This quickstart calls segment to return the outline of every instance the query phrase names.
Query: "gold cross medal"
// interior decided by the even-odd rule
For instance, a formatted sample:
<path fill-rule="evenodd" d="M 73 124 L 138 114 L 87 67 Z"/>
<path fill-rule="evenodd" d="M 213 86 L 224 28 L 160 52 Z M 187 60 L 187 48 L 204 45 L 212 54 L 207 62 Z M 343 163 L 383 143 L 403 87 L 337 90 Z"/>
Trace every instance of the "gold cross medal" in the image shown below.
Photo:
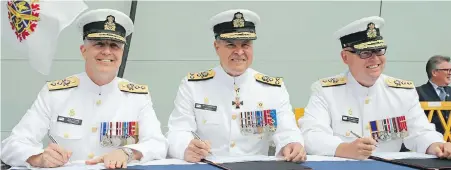
<path fill-rule="evenodd" d="M 243 101 L 242 100 L 241 102 L 239 97 L 235 97 L 235 101 L 232 101 L 232 105 L 235 106 L 236 109 L 240 109 L 240 106 L 243 105 Z"/>

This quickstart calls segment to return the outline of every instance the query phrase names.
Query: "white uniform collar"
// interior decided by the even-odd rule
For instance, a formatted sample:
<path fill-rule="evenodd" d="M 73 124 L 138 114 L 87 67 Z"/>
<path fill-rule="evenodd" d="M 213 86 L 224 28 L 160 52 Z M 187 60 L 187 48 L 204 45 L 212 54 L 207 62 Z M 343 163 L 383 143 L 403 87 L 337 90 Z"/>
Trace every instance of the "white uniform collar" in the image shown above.
<path fill-rule="evenodd" d="M 248 81 L 249 77 L 249 76 L 253 76 L 252 72 L 254 71 L 250 68 L 247 69 L 244 73 L 239 76 L 235 77 L 233 77 L 226 73 L 222 66 L 218 66 L 214 68 L 214 70 L 217 74 L 217 77 L 223 81 L 228 84 L 230 82 L 233 86 L 233 82 L 234 83 L 238 85 L 242 84 L 247 81 Z"/>
<path fill-rule="evenodd" d="M 89 77 L 85 71 L 78 76 L 80 79 L 80 83 L 79 87 L 82 88 L 83 88 L 93 93 L 98 94 L 105 95 L 103 94 L 108 94 L 114 91 L 116 89 L 114 88 L 119 88 L 118 85 L 118 78 L 116 77 L 109 83 L 102 86 L 99 86 L 92 81 Z"/>
<path fill-rule="evenodd" d="M 360 83 L 358 83 L 352 75 L 350 71 L 349 71 L 346 73 L 347 75 L 348 82 L 351 87 L 352 92 L 355 93 L 363 95 L 369 95 L 373 94 L 378 87 L 379 83 L 383 82 L 383 74 L 381 74 L 373 86 L 369 87 L 362 86 Z"/>

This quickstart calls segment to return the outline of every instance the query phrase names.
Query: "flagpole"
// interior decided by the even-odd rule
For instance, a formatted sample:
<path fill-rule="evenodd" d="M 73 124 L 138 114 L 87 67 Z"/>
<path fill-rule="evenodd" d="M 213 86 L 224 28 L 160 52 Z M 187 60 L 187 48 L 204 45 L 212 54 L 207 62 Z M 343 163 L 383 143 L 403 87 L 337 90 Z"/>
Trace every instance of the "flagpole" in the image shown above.
<path fill-rule="evenodd" d="M 119 67 L 118 77 L 123 78 L 123 76 L 125 69 L 128 56 L 130 46 L 133 33 L 126 38 L 126 40 L 127 44 L 125 45 L 124 50 L 122 61 L 120 68 Z M 130 17 L 133 23 L 135 22 L 135 18 L 137 5 L 138 1 L 137 0 L 133 0 L 131 4 L 131 8 L 129 17 Z"/>

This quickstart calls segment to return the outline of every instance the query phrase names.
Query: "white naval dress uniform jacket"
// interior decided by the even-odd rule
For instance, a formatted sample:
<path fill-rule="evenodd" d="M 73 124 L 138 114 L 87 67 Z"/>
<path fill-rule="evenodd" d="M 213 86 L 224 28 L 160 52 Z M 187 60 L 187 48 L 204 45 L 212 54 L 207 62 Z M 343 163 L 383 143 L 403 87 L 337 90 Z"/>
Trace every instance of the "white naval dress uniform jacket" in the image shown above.
<path fill-rule="evenodd" d="M 403 139 L 392 140 L 378 143 L 375 152 L 399 152 L 403 142 L 408 149 L 421 153 L 425 153 L 430 144 L 437 142 L 443 142 L 443 136 L 439 133 L 435 131 L 435 126 L 428 121 L 420 105 L 417 93 L 414 87 L 409 89 L 390 87 L 385 81 L 391 77 L 382 74 L 373 86 L 368 88 L 360 85 L 353 77 L 349 71 L 345 73 L 334 77 L 337 78 L 347 78 L 347 84 L 327 87 L 322 87 L 320 81 L 315 82 L 312 86 L 312 93 L 305 111 L 305 116 L 298 121 L 303 135 L 305 139 L 307 154 L 334 156 L 337 148 L 340 143 L 347 142 L 351 142 L 357 139 L 350 131 L 352 131 L 362 137 L 371 137 L 369 121 L 372 121 L 401 116 L 405 116 L 409 136 Z M 358 118 L 358 123 L 355 123 L 342 121 L 342 116 L 346 116 Z"/>
<path fill-rule="evenodd" d="M 259 73 L 249 67 L 245 73 L 237 77 L 232 77 L 225 72 L 220 65 L 212 69 L 216 75 L 211 79 L 199 81 L 189 81 L 186 76 L 182 81 L 174 103 L 175 107 L 169 118 L 168 124 L 169 130 L 167 135 L 169 143 L 169 151 L 168 156 L 180 159 L 184 159 L 184 153 L 186 149 L 193 137 L 190 131 L 196 132 L 202 140 L 208 140 L 211 144 L 211 150 L 214 155 L 227 156 L 250 155 L 268 155 L 269 141 L 272 139 L 276 145 L 276 156 L 282 147 L 292 142 L 298 142 L 303 145 L 303 141 L 296 123 L 285 85 L 282 83 L 280 87 L 257 82 L 253 75 Z M 240 112 L 263 110 L 266 109 L 276 109 L 278 127 L 275 133 L 271 135 L 267 133 L 261 134 L 243 135 L 240 131 Z M 238 110 L 231 104 L 235 97 L 234 82 L 240 89 L 240 98 L 243 104 Z M 216 111 L 204 110 L 195 108 L 196 103 L 218 106 Z M 263 104 L 262 108 L 257 107 L 259 102 Z"/>
<path fill-rule="evenodd" d="M 124 92 L 119 89 L 119 83 L 127 80 L 120 78 L 116 78 L 111 82 L 103 86 L 99 86 L 93 83 L 86 73 L 81 73 L 74 76 L 79 78 L 79 83 L 78 87 L 53 91 L 49 91 L 47 84 L 43 87 L 34 103 L 22 118 L 18 124 L 14 127 L 10 136 L 2 142 L 2 160 L 7 164 L 14 166 L 30 166 L 26 161 L 30 156 L 39 154 L 43 152 L 43 148 L 42 139 L 47 135 L 48 129 L 56 141 L 64 148 L 73 152 L 71 160 L 87 160 L 97 156 L 101 156 L 120 147 L 102 147 L 100 144 L 100 122 L 138 122 L 139 130 L 139 143 L 133 144 L 123 146 L 140 151 L 143 155 L 141 162 L 157 159 L 165 159 L 167 152 L 167 141 L 160 129 L 160 123 L 155 114 L 149 94 L 139 94 Z M 70 117 L 76 119 L 82 120 L 81 125 L 75 125 L 56 121 L 58 116 Z M 73 116 L 70 116 L 70 110 L 73 110 Z"/>

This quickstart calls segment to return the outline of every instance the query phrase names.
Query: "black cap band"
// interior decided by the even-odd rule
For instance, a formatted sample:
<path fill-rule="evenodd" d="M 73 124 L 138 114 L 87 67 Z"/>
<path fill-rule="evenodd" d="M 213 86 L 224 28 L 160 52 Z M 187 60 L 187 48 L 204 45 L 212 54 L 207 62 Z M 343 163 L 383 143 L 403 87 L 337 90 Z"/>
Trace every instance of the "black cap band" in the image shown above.
<path fill-rule="evenodd" d="M 115 17 L 111 15 L 107 17 L 105 21 L 92 22 L 87 24 L 83 26 L 83 40 L 87 39 L 96 40 L 112 40 L 116 41 L 125 42 L 125 38 L 126 32 L 125 28 L 121 25 L 115 22 Z"/>
<path fill-rule="evenodd" d="M 234 28 L 233 22 L 225 22 L 218 24 L 214 26 L 213 30 L 215 34 L 229 33 L 234 32 L 240 32 L 244 31 L 251 32 L 255 32 L 255 26 L 253 22 L 244 21 L 244 26 L 239 28 L 235 27 Z"/>
<path fill-rule="evenodd" d="M 213 33 L 214 31 L 215 38 L 226 39 L 234 39 L 251 40 L 255 40 L 256 38 L 256 31 L 254 22 L 246 21 L 244 15 L 240 12 L 236 12 L 233 17 L 232 21 L 223 22 L 215 25 L 213 28 Z"/>
<path fill-rule="evenodd" d="M 342 46 L 342 48 L 351 47 L 352 47 L 355 45 L 371 41 L 383 40 L 383 38 L 380 34 L 380 32 L 379 28 L 375 28 L 375 24 L 373 23 L 369 23 L 366 30 L 354 33 L 341 37 L 340 39 Z"/>

